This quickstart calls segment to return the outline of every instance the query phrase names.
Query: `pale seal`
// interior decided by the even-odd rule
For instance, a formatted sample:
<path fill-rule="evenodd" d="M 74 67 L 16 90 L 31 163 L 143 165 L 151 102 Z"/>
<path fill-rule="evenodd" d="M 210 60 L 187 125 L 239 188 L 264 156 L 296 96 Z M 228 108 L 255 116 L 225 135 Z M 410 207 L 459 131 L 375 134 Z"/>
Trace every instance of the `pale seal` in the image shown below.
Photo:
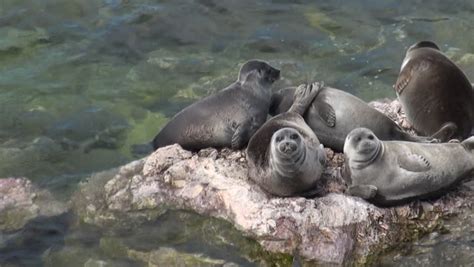
<path fill-rule="evenodd" d="M 411 46 L 408 50 L 402 64 L 399 76 L 394 87 L 409 121 L 417 132 L 423 135 L 434 137 L 444 141 L 454 138 L 462 140 L 469 136 L 473 127 L 474 115 L 474 95 L 471 84 L 461 69 L 440 51 L 435 43 L 428 41 L 422 41 Z"/>
<path fill-rule="evenodd" d="M 403 131 L 397 124 L 386 115 L 371 107 L 362 100 L 353 95 L 334 88 L 324 87 L 317 95 L 303 116 L 306 122 L 315 133 L 323 145 L 339 152 L 342 152 L 347 134 L 354 129 L 360 127 L 370 128 L 381 140 L 401 140 L 419 142 L 430 142 L 434 140 L 425 137 L 415 136 Z M 293 101 L 294 88 L 287 88 L 278 91 L 272 95 L 272 103 L 270 109 L 270 114 L 273 115 L 287 111 L 291 105 Z"/>
<path fill-rule="evenodd" d="M 241 67 L 237 81 L 226 88 L 187 107 L 175 115 L 162 129 L 153 140 L 154 149 L 176 143 L 180 144 L 186 150 L 197 150 L 209 147 L 229 147 L 233 149 L 242 149 L 254 133 L 265 121 L 267 117 L 271 99 L 271 86 L 280 77 L 280 71 L 264 61 L 252 60 L 247 62 Z"/>
<path fill-rule="evenodd" d="M 357 128 L 348 135 L 344 147 L 344 153 L 346 157 L 346 170 L 344 176 L 349 185 L 348 192 L 353 195 L 363 198 L 375 204 L 383 206 L 401 204 L 414 199 L 425 199 L 439 196 L 464 179 L 474 174 L 474 136 L 460 143 L 452 143 L 432 144 L 397 141 L 380 141 L 371 130 L 364 128 Z"/>
<path fill-rule="evenodd" d="M 246 153 L 249 169 L 249 177 L 262 187 L 266 191 L 274 195 L 283 196 L 305 195 L 315 189 L 316 183 L 320 178 L 326 161 L 326 154 L 316 135 L 307 125 L 301 115 L 303 114 L 314 98 L 322 87 L 322 84 L 315 83 L 311 85 L 302 85 L 296 90 L 294 103 L 289 111 L 272 118 L 261 127 L 250 140 L 247 149 Z"/>

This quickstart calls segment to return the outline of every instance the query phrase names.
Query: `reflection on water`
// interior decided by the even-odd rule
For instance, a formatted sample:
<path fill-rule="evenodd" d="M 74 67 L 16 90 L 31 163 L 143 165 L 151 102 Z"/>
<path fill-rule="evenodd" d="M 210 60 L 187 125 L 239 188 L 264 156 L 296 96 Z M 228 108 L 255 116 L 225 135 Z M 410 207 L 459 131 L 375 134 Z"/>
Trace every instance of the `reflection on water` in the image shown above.
<path fill-rule="evenodd" d="M 417 40 L 432 39 L 464 68 L 468 77 L 474 76 L 472 28 L 474 5 L 471 1 L 456 1 L 456 5 L 442 0 L 430 1 L 305 1 L 263 0 L 259 1 L 201 0 L 188 1 L 116 0 L 1 0 L 0 8 L 0 177 L 26 176 L 57 193 L 60 198 L 67 199 L 79 181 L 96 171 L 110 168 L 131 161 L 130 145 L 149 141 L 165 122 L 184 106 L 223 87 L 236 79 L 239 64 L 251 58 L 261 58 L 281 69 L 283 76 L 275 88 L 316 80 L 323 80 L 328 84 L 353 93 L 366 100 L 396 96 L 392 90 L 405 49 Z"/>

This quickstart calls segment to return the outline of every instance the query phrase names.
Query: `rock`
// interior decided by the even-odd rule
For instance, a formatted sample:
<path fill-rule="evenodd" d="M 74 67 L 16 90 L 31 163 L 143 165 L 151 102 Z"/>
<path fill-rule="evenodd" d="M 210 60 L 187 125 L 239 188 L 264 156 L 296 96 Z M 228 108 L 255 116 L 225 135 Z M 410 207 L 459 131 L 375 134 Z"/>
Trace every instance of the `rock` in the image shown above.
<path fill-rule="evenodd" d="M 184 150 L 178 145 L 172 145 L 158 150 L 146 158 L 127 164 L 116 171 L 91 178 L 88 183 L 84 184 L 73 199 L 75 209 L 82 220 L 102 226 L 113 224 L 118 220 L 149 219 L 155 218 L 168 208 L 190 210 L 202 215 L 223 219 L 230 222 L 246 236 L 253 238 L 267 251 L 275 253 L 298 254 L 306 261 L 321 264 L 366 264 L 375 262 L 381 253 L 404 242 L 413 240 L 441 227 L 443 216 L 455 214 L 467 205 L 462 198 L 472 193 L 472 190 L 461 187 L 434 202 L 416 201 L 408 205 L 391 208 L 379 208 L 361 199 L 342 194 L 346 187 L 341 176 L 344 160 L 342 155 L 326 149 L 330 161 L 324 173 L 319 186 L 318 198 L 310 199 L 300 197 L 280 198 L 269 196 L 248 178 L 244 151 L 239 151 L 207 149 L 195 154 Z M 404 117 L 399 114 L 401 110 L 397 101 L 370 104 L 401 123 Z"/>
<path fill-rule="evenodd" d="M 54 200 L 51 194 L 45 190 L 39 188 L 34 185 L 28 180 L 24 178 L 5 178 L 0 180 L 0 232 L 17 230 L 21 228 L 29 221 L 34 218 L 41 216 L 51 217 L 62 213 L 66 211 L 66 205 Z"/>

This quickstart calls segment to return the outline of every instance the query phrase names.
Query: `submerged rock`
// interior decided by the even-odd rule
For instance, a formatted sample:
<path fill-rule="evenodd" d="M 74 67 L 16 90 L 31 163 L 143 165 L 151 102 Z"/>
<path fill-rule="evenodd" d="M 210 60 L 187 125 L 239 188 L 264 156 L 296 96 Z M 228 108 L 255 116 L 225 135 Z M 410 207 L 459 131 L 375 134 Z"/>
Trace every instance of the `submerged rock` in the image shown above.
<path fill-rule="evenodd" d="M 50 217 L 66 212 L 66 206 L 63 204 L 54 200 L 51 194 L 45 190 L 38 188 L 25 178 L 6 178 L 4 179 L 0 179 L 0 232 L 17 230 L 21 228 L 29 221 L 40 216 Z"/>
<path fill-rule="evenodd" d="M 345 185 L 340 174 L 344 161 L 343 156 L 327 149 L 329 162 L 319 186 L 320 190 L 317 198 L 309 199 L 300 197 L 284 198 L 272 197 L 263 191 L 247 177 L 247 167 L 244 152 L 238 151 L 206 149 L 194 154 L 176 145 L 172 145 L 158 150 L 146 158 L 128 164 L 120 168 L 113 174 L 96 176 L 83 185 L 75 197 L 74 206 L 83 221 L 103 226 L 134 219 L 154 219 L 168 208 L 190 210 L 203 215 L 224 219 L 230 222 L 245 235 L 258 241 L 266 251 L 300 255 L 304 260 L 325 264 L 367 263 L 372 261 L 383 252 L 404 242 L 415 239 L 442 226 L 442 217 L 457 213 L 465 204 L 462 197 L 473 193 L 469 189 L 461 188 L 433 202 L 417 201 L 407 205 L 391 208 L 379 208 L 359 198 L 344 195 Z M 378 108 L 385 112 L 401 112 L 396 101 L 376 104 Z M 399 119 L 404 117 L 391 114 L 391 118 Z"/>

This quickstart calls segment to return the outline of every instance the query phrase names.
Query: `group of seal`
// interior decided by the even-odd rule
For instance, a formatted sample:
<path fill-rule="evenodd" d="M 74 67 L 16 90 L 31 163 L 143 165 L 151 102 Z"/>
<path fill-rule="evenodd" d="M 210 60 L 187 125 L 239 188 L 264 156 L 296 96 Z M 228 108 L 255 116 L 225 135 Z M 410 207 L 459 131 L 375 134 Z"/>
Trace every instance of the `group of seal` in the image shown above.
<path fill-rule="evenodd" d="M 474 121 L 474 98 L 472 85 L 459 67 L 441 52 L 435 42 L 423 41 L 413 45 L 408 49 L 402 64 L 399 76 L 394 87 L 409 121 L 418 133 L 430 136 L 444 142 L 452 140 L 448 143 L 428 144 L 398 141 L 380 141 L 375 132 L 365 128 L 355 129 L 347 136 L 344 147 L 344 153 L 347 159 L 345 177 L 349 185 L 348 192 L 379 205 L 394 205 L 417 199 L 436 197 L 466 178 L 474 176 L 474 137 L 467 138 L 471 133 Z"/>
<path fill-rule="evenodd" d="M 393 205 L 416 198 L 436 196 L 474 172 L 474 137 L 464 141 L 438 144 L 455 138 L 462 140 L 469 136 L 474 122 L 473 89 L 463 72 L 441 52 L 436 44 L 425 40 L 410 47 L 402 64 L 399 77 L 394 87 L 409 121 L 420 136 L 412 135 L 404 131 L 391 119 L 351 94 L 316 83 L 283 89 L 272 94 L 271 86 L 280 77 L 280 71 L 265 62 L 257 60 L 248 61 L 241 67 L 237 81 L 226 88 L 189 106 L 174 116 L 153 140 L 154 149 L 176 143 L 189 150 L 197 150 L 208 147 L 242 149 L 247 145 L 246 155 L 249 168 L 249 177 L 270 194 L 281 196 L 308 195 L 314 188 L 323 171 L 326 160 L 324 145 L 338 151 L 343 151 L 346 157 L 346 177 L 349 187 L 348 192 L 379 205 Z M 267 121 L 268 115 L 274 116 Z"/>

